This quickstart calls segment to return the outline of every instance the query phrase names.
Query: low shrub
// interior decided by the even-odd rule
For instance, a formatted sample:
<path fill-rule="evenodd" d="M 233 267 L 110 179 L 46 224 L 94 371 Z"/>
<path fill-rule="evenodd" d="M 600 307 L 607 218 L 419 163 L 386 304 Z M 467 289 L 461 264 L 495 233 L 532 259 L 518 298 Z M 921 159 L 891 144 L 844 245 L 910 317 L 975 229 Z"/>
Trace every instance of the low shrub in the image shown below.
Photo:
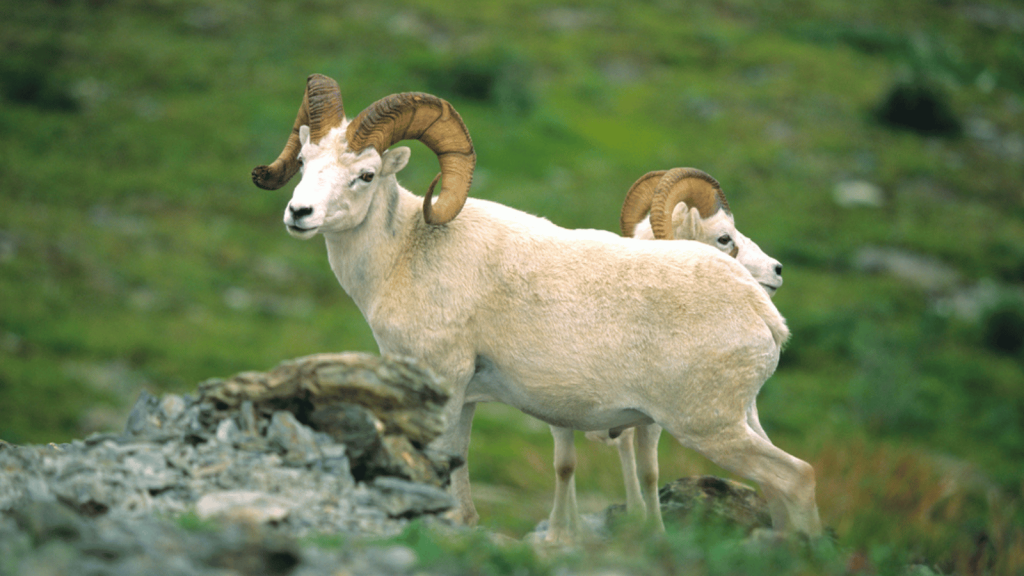
<path fill-rule="evenodd" d="M 952 106 L 949 95 L 937 84 L 919 77 L 908 80 L 900 80 L 890 87 L 875 111 L 876 118 L 885 125 L 896 128 L 910 130 L 927 136 L 958 136 L 962 131 L 962 124 Z"/>

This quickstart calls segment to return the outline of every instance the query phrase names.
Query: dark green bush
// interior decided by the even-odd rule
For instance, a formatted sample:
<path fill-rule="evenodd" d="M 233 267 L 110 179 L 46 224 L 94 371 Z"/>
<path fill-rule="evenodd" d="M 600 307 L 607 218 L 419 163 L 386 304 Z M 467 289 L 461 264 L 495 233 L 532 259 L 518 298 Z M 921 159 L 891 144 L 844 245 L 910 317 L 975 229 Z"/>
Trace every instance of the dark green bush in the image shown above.
<path fill-rule="evenodd" d="M 948 94 L 936 84 L 918 77 L 908 81 L 898 81 L 889 89 L 876 109 L 875 113 L 878 120 L 887 126 L 914 131 L 923 135 L 936 136 L 958 136 L 962 131 L 962 125 L 953 108 Z"/>
<path fill-rule="evenodd" d="M 987 311 L 982 319 L 982 337 L 984 345 L 994 351 L 1011 355 L 1020 353 L 1024 348 L 1024 303 L 1016 299 L 1006 299 Z"/>
<path fill-rule="evenodd" d="M 19 103 L 33 105 L 43 109 L 71 111 L 78 109 L 78 103 L 72 95 L 68 81 L 60 73 L 58 66 L 63 50 L 56 41 L 50 40 L 29 46 L 21 46 L 7 53 L 0 61 L 0 90 L 8 100 Z"/>
<path fill-rule="evenodd" d="M 492 49 L 447 59 L 423 61 L 416 66 L 432 92 L 440 94 L 447 94 L 492 105 L 505 112 L 516 114 L 530 113 L 535 104 L 535 97 L 532 91 L 532 67 L 521 57 L 504 50 Z"/>

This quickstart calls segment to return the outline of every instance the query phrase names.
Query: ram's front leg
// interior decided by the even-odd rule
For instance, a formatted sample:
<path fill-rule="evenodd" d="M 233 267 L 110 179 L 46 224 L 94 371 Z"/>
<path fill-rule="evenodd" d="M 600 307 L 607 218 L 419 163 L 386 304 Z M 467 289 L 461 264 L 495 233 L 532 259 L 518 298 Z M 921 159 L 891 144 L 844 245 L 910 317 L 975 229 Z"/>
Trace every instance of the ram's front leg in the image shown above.
<path fill-rule="evenodd" d="M 449 513 L 449 517 L 457 522 L 471 526 L 476 525 L 479 519 L 479 515 L 474 506 L 470 485 L 468 454 L 472 422 L 476 403 L 464 404 L 453 419 L 449 419 L 449 427 L 447 432 L 435 441 L 435 445 L 443 451 L 459 456 L 464 464 L 452 470 L 450 490 L 456 502 L 456 509 Z"/>
<path fill-rule="evenodd" d="M 467 385 L 472 374 L 472 365 L 458 373 L 441 375 L 450 382 L 450 396 L 445 410 L 446 430 L 431 443 L 431 448 L 459 457 L 463 463 L 451 472 L 450 491 L 456 503 L 456 508 L 448 513 L 448 517 L 457 522 L 472 526 L 478 522 L 479 516 L 473 503 L 470 485 L 468 455 L 472 424 L 476 403 L 465 403 Z"/>

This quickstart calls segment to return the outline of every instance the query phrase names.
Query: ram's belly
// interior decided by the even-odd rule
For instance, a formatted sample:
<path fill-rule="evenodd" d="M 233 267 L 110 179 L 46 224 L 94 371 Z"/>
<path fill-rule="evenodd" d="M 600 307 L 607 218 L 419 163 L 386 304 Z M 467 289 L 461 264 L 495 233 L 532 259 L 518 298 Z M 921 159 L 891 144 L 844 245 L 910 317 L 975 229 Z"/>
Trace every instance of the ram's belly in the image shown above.
<path fill-rule="evenodd" d="M 622 388 L 608 387 L 607 383 L 591 380 L 581 381 L 566 373 L 555 374 L 544 371 L 515 370 L 503 369 L 486 357 L 478 357 L 477 370 L 467 389 L 467 402 L 479 402 L 494 401 L 508 404 L 551 425 L 582 430 L 606 430 L 612 428 L 651 423 L 651 419 L 644 413 L 636 409 L 636 399 Z"/>

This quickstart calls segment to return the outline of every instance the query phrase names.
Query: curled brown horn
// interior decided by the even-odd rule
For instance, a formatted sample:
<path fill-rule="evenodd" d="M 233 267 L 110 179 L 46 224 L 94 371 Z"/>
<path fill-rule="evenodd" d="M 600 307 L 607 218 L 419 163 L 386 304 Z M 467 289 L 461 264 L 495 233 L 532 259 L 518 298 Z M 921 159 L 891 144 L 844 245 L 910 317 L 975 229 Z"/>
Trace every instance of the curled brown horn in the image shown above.
<path fill-rule="evenodd" d="M 667 171 L 661 170 L 649 172 L 638 179 L 628 191 L 621 210 L 620 221 L 620 228 L 623 237 L 633 237 L 637 225 L 650 211 L 656 188 L 661 178 Z"/>
<path fill-rule="evenodd" d="M 350 150 L 360 151 L 372 145 L 381 154 L 398 141 L 409 139 L 420 140 L 438 156 L 441 172 L 438 176 L 443 179 L 442 190 L 436 203 L 432 203 L 433 190 L 438 178 L 430 185 L 424 200 L 424 219 L 429 224 L 444 224 L 455 218 L 465 203 L 472 180 L 476 157 L 471 138 L 461 117 L 451 104 L 440 98 L 425 93 L 411 92 L 390 95 L 367 107 L 348 125 L 347 134 Z"/>
<path fill-rule="evenodd" d="M 310 127 L 310 139 L 312 143 L 317 143 L 333 128 L 341 124 L 344 117 L 343 106 L 339 86 L 332 78 L 319 74 L 308 76 L 306 90 L 290 135 L 283 150 L 276 160 L 268 166 L 257 166 L 252 172 L 253 182 L 261 188 L 271 190 L 280 188 L 291 179 L 301 166 L 297 158 L 300 149 L 299 132 L 301 126 L 306 125 Z"/>
<path fill-rule="evenodd" d="M 717 180 L 701 170 L 690 168 L 675 168 L 666 172 L 657 185 L 650 212 L 650 220 L 655 239 L 673 239 L 671 217 L 677 203 L 684 202 L 691 208 L 697 208 L 701 218 L 707 218 L 721 209 L 730 212 L 727 200 Z"/>

